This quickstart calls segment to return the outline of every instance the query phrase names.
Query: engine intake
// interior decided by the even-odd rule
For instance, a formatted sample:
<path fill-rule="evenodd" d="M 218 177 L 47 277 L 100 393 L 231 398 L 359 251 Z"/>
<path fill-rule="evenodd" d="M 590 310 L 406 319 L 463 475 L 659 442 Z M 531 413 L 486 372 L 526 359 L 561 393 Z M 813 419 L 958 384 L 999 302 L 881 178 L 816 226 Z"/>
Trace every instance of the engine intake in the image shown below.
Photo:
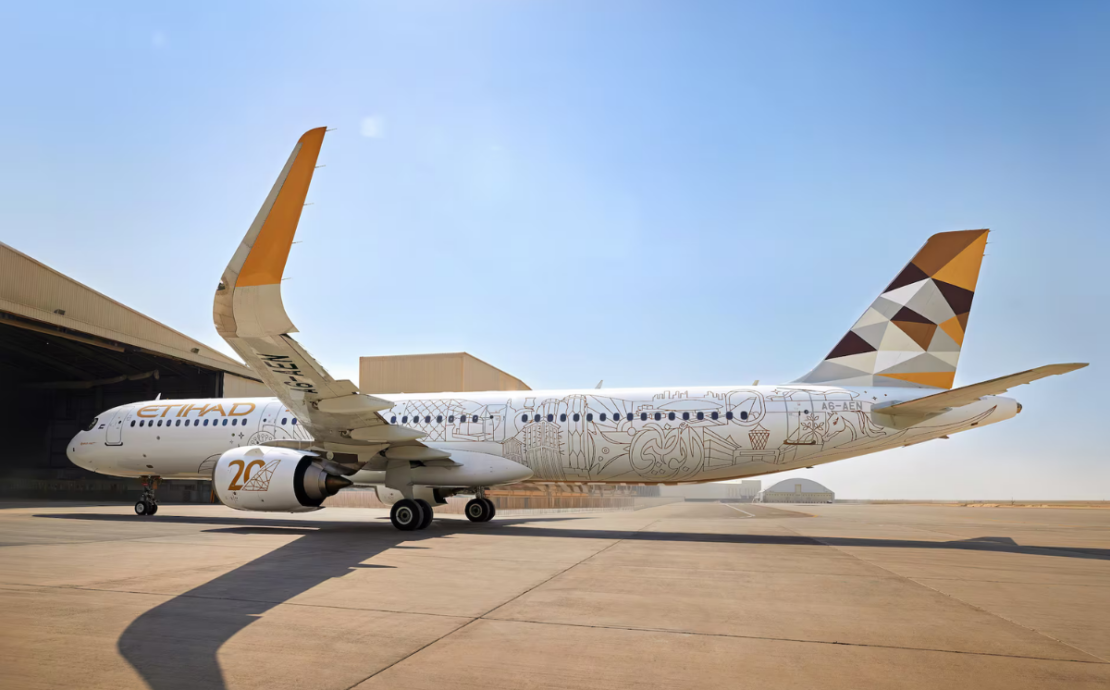
<path fill-rule="evenodd" d="M 234 448 L 224 453 L 217 462 L 213 474 L 213 484 L 218 497 L 223 504 L 238 510 L 279 512 L 305 512 L 319 509 L 325 499 L 353 483 L 347 478 L 329 474 L 313 461 L 313 457 L 296 450 L 258 446 Z"/>

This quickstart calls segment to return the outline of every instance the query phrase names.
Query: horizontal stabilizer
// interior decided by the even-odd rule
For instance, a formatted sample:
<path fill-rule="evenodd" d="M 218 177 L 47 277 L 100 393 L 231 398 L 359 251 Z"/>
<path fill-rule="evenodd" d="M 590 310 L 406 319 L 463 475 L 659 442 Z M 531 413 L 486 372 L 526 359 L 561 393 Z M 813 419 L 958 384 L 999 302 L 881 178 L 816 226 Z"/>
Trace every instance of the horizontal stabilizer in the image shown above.
<path fill-rule="evenodd" d="M 1001 394 L 1016 386 L 1029 383 L 1048 376 L 1064 374 L 1088 366 L 1085 362 L 1048 365 L 951 390 L 906 402 L 897 403 L 892 405 L 872 408 L 873 413 L 891 416 L 911 415 L 917 417 L 924 417 L 941 413 L 949 409 L 971 404 L 984 396 Z"/>

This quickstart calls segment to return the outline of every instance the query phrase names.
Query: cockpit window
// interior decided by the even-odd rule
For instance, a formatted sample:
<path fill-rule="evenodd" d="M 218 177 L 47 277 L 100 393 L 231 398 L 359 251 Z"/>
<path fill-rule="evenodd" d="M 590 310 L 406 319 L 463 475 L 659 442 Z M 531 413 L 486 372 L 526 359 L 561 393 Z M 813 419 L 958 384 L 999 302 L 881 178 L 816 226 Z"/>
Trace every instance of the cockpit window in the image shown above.
<path fill-rule="evenodd" d="M 94 418 L 85 430 L 86 431 L 91 431 L 95 429 L 98 422 L 98 418 Z"/>

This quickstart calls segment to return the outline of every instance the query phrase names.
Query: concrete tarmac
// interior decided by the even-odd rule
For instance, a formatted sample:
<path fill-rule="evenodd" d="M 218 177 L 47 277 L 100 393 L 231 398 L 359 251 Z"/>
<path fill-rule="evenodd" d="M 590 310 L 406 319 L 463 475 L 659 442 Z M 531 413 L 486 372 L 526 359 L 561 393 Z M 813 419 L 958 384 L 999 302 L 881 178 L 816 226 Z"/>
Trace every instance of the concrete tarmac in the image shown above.
<path fill-rule="evenodd" d="M 447 688 L 903 688 L 1110 688 L 1110 510 L 1022 509 L 895 505 L 765 506 L 685 503 L 629 512 L 502 517 L 481 526 L 447 515 L 422 532 L 397 533 L 383 511 L 335 508 L 305 515 L 239 513 L 220 506 L 163 506 L 154 518 L 136 518 L 128 506 L 0 503 L 0 688 L 308 689 Z"/>

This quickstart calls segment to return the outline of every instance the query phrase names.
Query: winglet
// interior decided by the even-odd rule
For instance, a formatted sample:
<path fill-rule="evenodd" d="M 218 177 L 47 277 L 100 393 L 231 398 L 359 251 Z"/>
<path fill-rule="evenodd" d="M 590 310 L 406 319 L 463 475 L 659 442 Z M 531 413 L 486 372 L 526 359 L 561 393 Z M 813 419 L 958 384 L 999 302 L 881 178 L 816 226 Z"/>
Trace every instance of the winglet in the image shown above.
<path fill-rule="evenodd" d="M 256 217 L 224 272 L 214 303 L 214 320 L 218 331 L 223 335 L 246 337 L 273 335 L 296 332 L 284 309 L 280 293 L 281 280 L 315 168 L 326 129 L 322 127 L 305 132 L 297 143 Z M 249 323 L 237 322 L 237 316 L 248 315 Z"/>

